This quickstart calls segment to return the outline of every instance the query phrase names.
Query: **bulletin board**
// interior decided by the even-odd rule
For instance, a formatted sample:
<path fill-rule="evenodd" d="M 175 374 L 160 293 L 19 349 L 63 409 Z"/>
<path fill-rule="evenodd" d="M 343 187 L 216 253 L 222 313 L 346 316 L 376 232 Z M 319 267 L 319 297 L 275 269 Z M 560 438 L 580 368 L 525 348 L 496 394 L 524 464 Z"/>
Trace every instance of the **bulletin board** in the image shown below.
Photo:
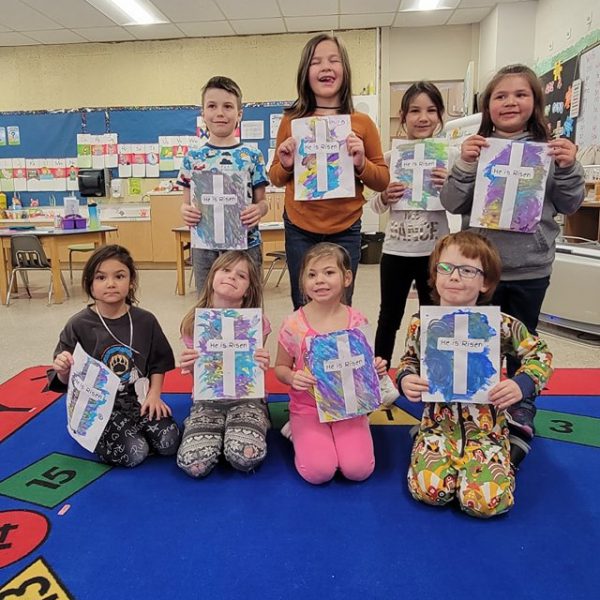
<path fill-rule="evenodd" d="M 576 142 L 581 148 L 585 148 L 600 144 L 600 43 L 581 53 L 579 67 L 580 77 L 582 81 L 581 102 L 581 113 L 578 119 Z"/>
<path fill-rule="evenodd" d="M 197 136 L 197 118 L 200 113 L 200 106 L 186 106 L 140 107 L 121 107 L 82 109 L 64 111 L 0 112 L 0 159 L 57 159 L 77 156 L 77 134 L 85 133 L 95 135 L 117 133 L 119 144 L 156 144 L 160 136 Z M 251 103 L 243 105 L 243 118 L 241 130 L 241 141 L 255 145 L 261 150 L 266 161 L 273 152 L 278 124 L 277 115 L 281 115 L 290 102 L 269 102 L 265 103 Z M 62 198 L 67 192 L 31 192 L 23 191 L 19 193 L 24 206 L 29 206 L 31 198 L 36 197 L 40 206 L 49 205 L 54 195 L 58 204 L 62 204 Z M 160 171 L 160 178 L 175 178 L 178 171 Z M 117 170 L 113 169 L 113 177 L 117 176 Z"/>
<path fill-rule="evenodd" d="M 545 93 L 546 100 L 545 109 L 545 115 L 550 125 L 550 131 L 554 137 L 566 137 L 574 141 L 576 133 L 576 119 L 571 118 L 570 114 L 573 83 L 578 74 L 578 56 L 565 61 L 556 61 L 552 69 L 540 77 Z"/>

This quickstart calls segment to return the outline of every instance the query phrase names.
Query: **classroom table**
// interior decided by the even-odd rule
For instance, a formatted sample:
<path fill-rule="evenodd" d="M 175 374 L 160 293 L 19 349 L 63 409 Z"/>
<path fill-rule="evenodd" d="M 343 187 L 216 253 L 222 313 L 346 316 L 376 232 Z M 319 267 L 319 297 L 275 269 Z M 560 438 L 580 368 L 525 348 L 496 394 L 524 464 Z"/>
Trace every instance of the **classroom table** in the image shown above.
<path fill-rule="evenodd" d="M 61 280 L 61 268 L 59 256 L 60 249 L 74 244 L 87 243 L 92 243 L 96 246 L 104 245 L 106 241 L 106 234 L 117 230 L 117 227 L 103 226 L 98 229 L 84 229 L 64 230 L 45 227 L 19 231 L 6 228 L 0 230 L 0 303 L 5 305 L 8 288 L 9 276 L 12 263 L 10 252 L 11 244 L 11 237 L 19 235 L 35 235 L 39 238 L 46 253 L 51 262 L 51 266 L 53 285 L 53 295 L 54 303 L 59 304 L 64 301 L 64 292 Z"/>

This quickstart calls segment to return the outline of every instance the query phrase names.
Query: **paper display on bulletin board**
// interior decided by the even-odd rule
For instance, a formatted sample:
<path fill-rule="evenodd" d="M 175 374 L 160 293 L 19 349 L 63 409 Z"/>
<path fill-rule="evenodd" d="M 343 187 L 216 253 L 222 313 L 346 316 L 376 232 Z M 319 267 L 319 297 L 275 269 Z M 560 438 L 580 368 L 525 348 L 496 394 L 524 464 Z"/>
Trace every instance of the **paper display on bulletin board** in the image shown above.
<path fill-rule="evenodd" d="M 577 120 L 576 142 L 580 148 L 586 148 L 595 145 L 600 145 L 600 44 L 581 54 L 579 76 L 582 82 L 580 115 Z"/>
<path fill-rule="evenodd" d="M 550 130 L 553 137 L 567 137 L 571 140 L 575 140 L 575 129 L 576 121 L 570 116 L 570 112 L 573 84 L 576 77 L 577 56 L 563 62 L 557 60 L 552 69 L 540 77 L 545 93 L 545 115 L 550 125 Z"/>

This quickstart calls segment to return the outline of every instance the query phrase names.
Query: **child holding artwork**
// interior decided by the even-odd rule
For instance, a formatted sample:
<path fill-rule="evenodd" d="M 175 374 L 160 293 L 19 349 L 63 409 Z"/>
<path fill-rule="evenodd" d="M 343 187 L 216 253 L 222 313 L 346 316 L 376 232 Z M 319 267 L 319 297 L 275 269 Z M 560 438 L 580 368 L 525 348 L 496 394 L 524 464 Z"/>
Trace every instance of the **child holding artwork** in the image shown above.
<path fill-rule="evenodd" d="M 109 464 L 130 467 L 138 466 L 151 451 L 163 455 L 174 455 L 179 444 L 180 432 L 171 415 L 171 410 L 160 397 L 165 373 L 175 367 L 172 350 L 157 320 L 151 313 L 136 306 L 137 272 L 134 262 L 128 250 L 118 245 L 107 245 L 96 250 L 83 267 L 82 286 L 92 303 L 71 318 L 61 333 L 55 350 L 52 369 L 48 373 L 50 390 L 62 392 L 66 391 L 73 360 L 72 354 L 78 342 L 88 355 L 102 362 L 120 378 L 120 385 L 110 419 L 94 451 L 101 461 Z"/>
<path fill-rule="evenodd" d="M 277 148 L 269 174 L 272 184 L 285 187 L 285 208 L 283 217 L 285 230 L 286 252 L 294 309 L 299 309 L 303 300 L 299 285 L 299 271 L 305 252 L 319 242 L 327 241 L 341 245 L 350 253 L 352 274 L 355 279 L 360 256 L 361 236 L 361 219 L 364 201 L 363 184 L 376 191 L 384 191 L 389 183 L 389 171 L 383 157 L 379 135 L 376 126 L 367 115 L 354 111 L 351 93 L 351 73 L 347 52 L 340 39 L 330 34 L 319 34 L 308 41 L 303 49 L 297 76 L 298 99 L 285 111 L 277 136 Z M 352 157 L 356 189 L 353 197 L 304 201 L 294 201 L 294 159 L 297 143 L 292 134 L 292 120 L 306 117 L 350 114 L 352 131 L 345 141 L 348 154 Z M 353 283 L 348 291 L 348 301 L 351 302 Z"/>
<path fill-rule="evenodd" d="M 248 205 L 240 214 L 241 222 L 248 230 L 248 253 L 260 269 L 262 264 L 262 247 L 258 223 L 268 210 L 268 204 L 265 194 L 265 187 L 268 183 L 263 155 L 259 150 L 238 141 L 236 130 L 240 125 L 242 114 L 242 94 L 238 85 L 231 79 L 221 76 L 209 78 L 202 91 L 202 114 L 209 133 L 208 142 L 201 148 L 189 151 L 184 158 L 177 182 L 183 187 L 183 200 L 181 212 L 185 224 L 192 227 L 197 225 L 202 217 L 201 210 L 192 201 L 190 190 L 193 173 L 203 171 L 219 174 L 234 170 L 248 173 L 247 200 Z M 216 258 L 225 251 L 200 248 L 192 248 L 192 262 L 198 295 L 202 291 L 209 271 Z"/>
<path fill-rule="evenodd" d="M 269 426 L 269 416 L 264 398 L 235 400 L 223 399 L 194 401 L 189 415 L 184 422 L 184 433 L 177 457 L 177 465 L 192 477 L 203 477 L 210 473 L 222 454 L 233 467 L 244 472 L 253 471 L 266 457 L 266 433 Z M 193 373 L 194 365 L 199 355 L 193 347 L 193 334 L 196 308 L 263 308 L 262 281 L 257 264 L 246 251 L 229 251 L 219 256 L 212 265 L 198 302 L 185 316 L 181 324 L 181 333 L 186 349 L 182 352 L 180 364 L 182 373 Z M 255 361 L 264 371 L 268 370 L 270 358 L 267 349 L 256 350 Z M 263 343 L 271 331 L 269 320 L 263 315 Z"/>
<path fill-rule="evenodd" d="M 483 228 L 473 229 L 488 238 L 497 246 L 502 262 L 500 281 L 492 298 L 492 303 L 500 306 L 501 310 L 519 319 L 531 333 L 535 334 L 542 305 L 549 282 L 555 254 L 555 241 L 561 229 L 555 219 L 557 213 L 570 214 L 578 209 L 584 198 L 584 175 L 582 167 L 576 160 L 576 146 L 565 137 L 548 141 L 548 130 L 544 114 L 545 99 L 541 83 L 533 71 L 524 65 L 512 65 L 500 69 L 487 86 L 482 96 L 482 122 L 478 133 L 466 139 L 462 144 L 460 157 L 455 163 L 441 193 L 442 204 L 450 213 L 463 215 L 463 229 L 468 227 L 473 204 L 478 161 L 482 148 L 489 146 L 487 138 L 502 138 L 519 141 L 547 142 L 552 159 L 544 195 L 540 221 L 532 233 Z M 525 451 L 534 434 L 535 396 L 511 406 L 507 414 L 512 432 L 523 439 Z M 507 357 L 507 369 L 509 377 L 513 376 L 519 365 L 518 357 Z M 525 456 L 519 451 L 512 456 L 515 463 Z"/>
<path fill-rule="evenodd" d="M 396 210 L 394 206 L 401 200 L 407 188 L 402 182 L 391 182 L 385 191 L 372 197 L 369 204 L 375 212 L 381 214 L 389 210 L 389 219 L 385 236 L 380 267 L 380 279 L 381 301 L 375 343 L 375 353 L 391 364 L 397 332 L 400 326 L 411 285 L 415 281 L 420 305 L 430 304 L 428 260 L 437 240 L 447 234 L 449 229 L 445 210 Z M 430 138 L 439 133 L 443 125 L 444 103 L 439 89 L 431 82 L 421 81 L 411 85 L 403 95 L 400 111 L 401 126 L 405 129 L 408 140 L 420 140 Z M 448 175 L 447 170 L 441 166 L 432 170 L 432 181 L 435 187 L 441 188 Z M 393 385 L 385 393 L 384 404 L 389 404 L 399 396 Z M 391 151 L 385 154 L 386 163 L 390 165 Z"/>
<path fill-rule="evenodd" d="M 529 333 L 522 322 L 501 312 L 501 354 L 518 358 L 520 366 L 515 375 L 500 382 L 488 390 L 490 404 L 427 402 L 413 447 L 408 475 L 409 490 L 415 499 L 434 505 L 444 505 L 456 497 L 462 510 L 473 516 L 486 518 L 508 511 L 514 503 L 515 474 L 510 458 L 510 444 L 517 440 L 510 439 L 507 424 L 507 409 L 524 399 L 531 398 L 540 392 L 551 375 L 551 356 L 544 341 Z M 433 299 L 442 306 L 465 307 L 488 303 L 500 278 L 501 262 L 497 251 L 489 240 L 475 233 L 464 231 L 448 235 L 438 241 L 430 259 L 430 277 Z M 408 330 L 405 353 L 398 368 L 397 384 L 403 395 L 412 402 L 420 402 L 422 393 L 428 391 L 430 383 L 420 376 L 421 336 L 420 318 L 414 316 Z"/>
<path fill-rule="evenodd" d="M 320 423 L 313 391 L 316 380 L 306 367 L 307 338 L 320 334 L 359 327 L 367 323 L 366 318 L 359 312 L 346 304 L 346 294 L 352 282 L 352 275 L 349 255 L 342 247 L 331 243 L 320 243 L 309 249 L 305 255 L 300 272 L 300 287 L 308 302 L 285 319 L 280 330 L 275 372 L 278 379 L 283 383 L 291 386 L 289 407 L 291 431 L 295 454 L 295 465 L 300 475 L 310 483 L 320 484 L 330 480 L 338 468 L 347 479 L 361 481 L 369 477 L 373 471 L 375 464 L 372 439 L 367 416 L 359 416 L 340 421 Z M 380 378 L 386 374 L 386 366 L 383 360 L 375 358 L 375 367 Z"/>

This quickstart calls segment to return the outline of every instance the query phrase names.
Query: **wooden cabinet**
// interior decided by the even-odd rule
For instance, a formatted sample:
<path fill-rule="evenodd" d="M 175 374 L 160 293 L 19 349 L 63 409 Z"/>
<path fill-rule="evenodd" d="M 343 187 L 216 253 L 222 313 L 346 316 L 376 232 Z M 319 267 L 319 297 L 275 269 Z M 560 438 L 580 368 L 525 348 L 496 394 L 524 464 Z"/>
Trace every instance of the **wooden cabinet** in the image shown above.
<path fill-rule="evenodd" d="M 115 243 L 123 246 L 128 249 L 137 263 L 148 262 L 153 262 L 153 243 L 151 221 L 114 221 L 103 222 L 103 224 L 118 227 L 117 231 L 107 235 L 107 244 Z"/>
<path fill-rule="evenodd" d="M 600 201 L 585 201 L 582 205 L 573 215 L 565 215 L 564 220 L 564 235 L 583 238 L 594 241 L 600 242 Z"/>
<path fill-rule="evenodd" d="M 181 215 L 180 209 L 183 199 L 183 193 L 167 193 L 165 194 L 150 194 L 153 259 L 155 263 L 176 263 L 176 248 L 175 239 L 172 229 L 184 225 Z"/>

